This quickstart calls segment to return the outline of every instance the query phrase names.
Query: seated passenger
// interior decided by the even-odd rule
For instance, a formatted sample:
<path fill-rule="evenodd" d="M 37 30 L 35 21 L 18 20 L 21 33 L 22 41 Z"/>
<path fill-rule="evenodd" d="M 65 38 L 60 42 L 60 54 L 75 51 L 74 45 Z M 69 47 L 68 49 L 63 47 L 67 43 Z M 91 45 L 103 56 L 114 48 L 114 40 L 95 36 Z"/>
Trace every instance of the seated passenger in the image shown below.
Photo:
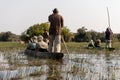
<path fill-rule="evenodd" d="M 41 52 L 48 52 L 48 44 L 47 43 L 43 41 L 43 37 L 41 35 L 39 36 L 38 37 L 38 42 L 36 46 L 38 51 L 39 50 Z"/>
<path fill-rule="evenodd" d="M 35 35 L 34 37 L 30 39 L 30 41 L 27 46 L 27 49 L 32 50 L 36 51 L 34 50 L 36 50 L 36 46 L 37 38 Z"/>
<path fill-rule="evenodd" d="M 94 43 L 93 40 L 90 40 L 89 45 L 88 43 L 88 47 L 94 47 Z"/>
<path fill-rule="evenodd" d="M 102 47 L 100 46 L 101 44 L 101 40 L 99 39 L 97 39 L 94 44 L 95 47 Z"/>
<path fill-rule="evenodd" d="M 43 39 L 44 37 L 43 41 L 47 43 L 49 43 L 49 33 L 45 28 L 43 35 Z"/>

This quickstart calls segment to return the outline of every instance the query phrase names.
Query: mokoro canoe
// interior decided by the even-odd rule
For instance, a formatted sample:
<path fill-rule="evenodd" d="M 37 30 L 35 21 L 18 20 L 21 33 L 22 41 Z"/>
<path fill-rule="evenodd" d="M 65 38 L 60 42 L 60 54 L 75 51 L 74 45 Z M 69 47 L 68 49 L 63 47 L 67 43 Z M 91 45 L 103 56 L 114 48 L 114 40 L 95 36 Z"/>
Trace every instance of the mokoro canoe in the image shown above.
<path fill-rule="evenodd" d="M 115 48 L 107 48 L 107 50 L 111 51 L 115 50 Z"/>
<path fill-rule="evenodd" d="M 110 48 L 98 47 L 84 47 L 87 49 L 91 49 L 104 50 L 105 49 L 109 51 L 114 51 L 116 49 L 114 48 Z"/>
<path fill-rule="evenodd" d="M 34 57 L 45 59 L 61 59 L 65 56 L 64 55 L 63 53 L 56 53 L 42 52 L 30 50 L 27 49 L 27 51 L 26 49 L 24 53 L 29 56 Z"/>

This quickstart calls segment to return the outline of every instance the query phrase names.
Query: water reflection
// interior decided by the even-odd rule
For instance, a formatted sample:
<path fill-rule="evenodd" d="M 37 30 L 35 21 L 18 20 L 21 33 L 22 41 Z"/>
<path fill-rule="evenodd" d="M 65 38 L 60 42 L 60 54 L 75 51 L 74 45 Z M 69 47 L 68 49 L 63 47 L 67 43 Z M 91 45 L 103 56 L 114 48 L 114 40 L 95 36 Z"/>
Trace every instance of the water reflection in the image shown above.
<path fill-rule="evenodd" d="M 110 52 L 95 54 L 83 53 L 85 54 L 70 54 L 70 58 L 68 60 L 68 57 L 64 57 L 62 61 L 49 60 L 45 59 L 37 59 L 30 57 L 28 57 L 22 53 L 21 54 L 17 54 L 17 52 L 6 53 L 0 52 L 0 80 L 18 79 L 27 80 L 64 80 L 119 80 L 120 78 L 119 74 L 120 72 L 120 56 L 119 52 L 114 52 L 110 53 Z"/>
<path fill-rule="evenodd" d="M 52 64 L 48 65 L 49 67 L 47 74 L 47 80 L 63 80 L 61 75 L 62 71 L 61 67 L 63 66 L 59 65 L 50 65 Z"/>

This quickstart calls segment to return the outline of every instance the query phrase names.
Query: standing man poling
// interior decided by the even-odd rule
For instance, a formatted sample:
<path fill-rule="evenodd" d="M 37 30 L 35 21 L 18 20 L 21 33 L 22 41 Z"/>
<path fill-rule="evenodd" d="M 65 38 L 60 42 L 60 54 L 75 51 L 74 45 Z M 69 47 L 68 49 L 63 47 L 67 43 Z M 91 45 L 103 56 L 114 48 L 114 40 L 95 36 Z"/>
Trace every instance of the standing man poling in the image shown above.
<path fill-rule="evenodd" d="M 113 33 L 111 29 L 108 27 L 105 32 L 106 45 L 106 48 L 111 48 L 111 44 L 112 36 Z"/>
<path fill-rule="evenodd" d="M 49 47 L 49 52 L 60 52 L 61 50 L 61 31 L 63 30 L 61 30 L 64 25 L 64 21 L 62 16 L 59 14 L 57 13 L 59 13 L 56 7 L 53 11 L 53 15 L 52 13 L 48 18 L 48 19 L 50 23 L 49 36 L 50 36 Z"/>

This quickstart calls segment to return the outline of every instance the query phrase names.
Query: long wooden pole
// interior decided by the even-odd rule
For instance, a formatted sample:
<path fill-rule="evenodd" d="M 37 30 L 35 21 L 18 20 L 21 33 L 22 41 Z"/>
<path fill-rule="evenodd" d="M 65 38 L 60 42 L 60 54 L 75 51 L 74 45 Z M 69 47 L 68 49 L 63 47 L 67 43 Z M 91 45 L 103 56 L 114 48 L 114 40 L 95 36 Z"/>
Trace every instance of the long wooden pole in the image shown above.
<path fill-rule="evenodd" d="M 111 30 L 110 18 L 109 10 L 107 6 L 107 10 L 108 20 L 108 25 Z M 112 48 L 113 46 L 113 41 L 111 42 L 112 44 Z"/>
<path fill-rule="evenodd" d="M 62 36 L 62 40 L 65 47 L 66 51 L 68 55 L 69 58 L 69 52 L 65 42 L 63 37 Z"/>
<path fill-rule="evenodd" d="M 110 20 L 110 16 L 108 7 L 107 6 L 107 10 L 108 20 L 108 27 L 111 27 Z"/>

